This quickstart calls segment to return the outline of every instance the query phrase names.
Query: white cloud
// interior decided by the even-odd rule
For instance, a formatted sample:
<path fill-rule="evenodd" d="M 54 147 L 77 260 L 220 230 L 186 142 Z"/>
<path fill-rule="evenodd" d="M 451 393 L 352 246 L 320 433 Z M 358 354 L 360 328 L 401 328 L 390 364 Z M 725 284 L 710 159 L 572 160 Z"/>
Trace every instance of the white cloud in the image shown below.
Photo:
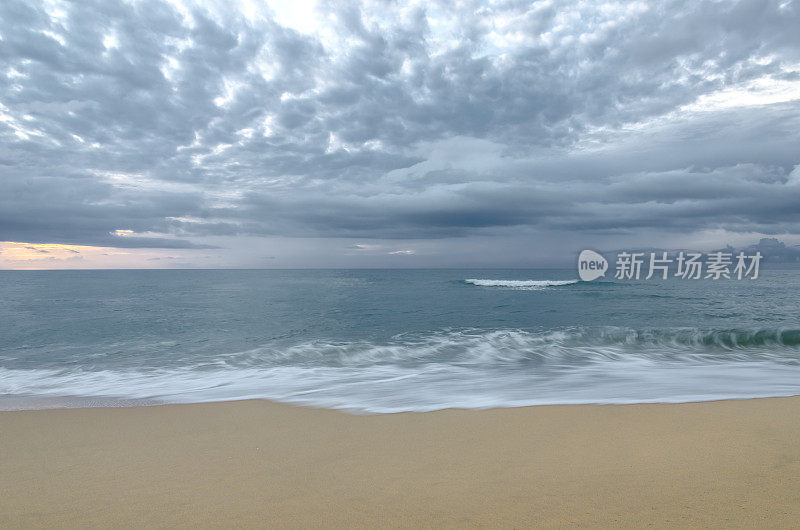
<path fill-rule="evenodd" d="M 791 234 L 800 231 L 797 190 L 800 134 L 800 11 L 796 3 L 669 1 L 665 3 L 550 0 L 533 3 L 481 2 L 288 2 L 156 0 L 121 4 L 8 0 L 0 4 L 4 65 L 0 79 L 0 228 L 11 239 L 41 243 L 206 246 L 222 237 L 230 247 L 282 236 L 293 256 L 314 255 L 310 238 L 333 240 L 327 254 L 365 260 L 418 251 L 417 260 L 488 237 L 515 239 L 519 233 L 540 235 L 555 247 L 603 233 L 635 238 L 657 226 L 683 233 Z M 223 250 L 203 249 L 226 264 Z M 230 253 L 243 263 L 247 253 Z"/>

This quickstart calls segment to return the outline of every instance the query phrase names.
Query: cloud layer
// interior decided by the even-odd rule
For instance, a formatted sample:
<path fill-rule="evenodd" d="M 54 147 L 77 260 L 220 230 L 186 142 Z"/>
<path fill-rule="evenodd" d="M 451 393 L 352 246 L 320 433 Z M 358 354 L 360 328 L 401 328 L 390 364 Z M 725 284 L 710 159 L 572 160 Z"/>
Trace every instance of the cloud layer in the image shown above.
<path fill-rule="evenodd" d="M 410 248 L 403 241 L 477 241 L 483 237 L 536 237 L 538 242 L 577 245 L 600 239 L 699 233 L 800 234 L 800 6 L 797 1 L 538 2 L 317 2 L 311 10 L 279 4 L 262 8 L 247 2 L 36 2 L 8 0 L 0 4 L 0 240 L 112 247 L 204 248 L 236 246 L 252 237 L 342 239 L 341 254 L 359 254 L 370 240 L 401 260 L 426 254 Z"/>

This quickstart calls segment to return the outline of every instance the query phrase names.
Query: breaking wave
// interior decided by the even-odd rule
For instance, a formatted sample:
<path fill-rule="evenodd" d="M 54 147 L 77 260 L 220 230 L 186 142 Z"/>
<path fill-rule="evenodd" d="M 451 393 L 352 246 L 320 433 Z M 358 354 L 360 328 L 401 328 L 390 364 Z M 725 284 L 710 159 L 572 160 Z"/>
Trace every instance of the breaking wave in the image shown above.
<path fill-rule="evenodd" d="M 500 330 L 445 330 L 433 333 L 403 334 L 382 342 L 358 341 L 313 341 L 286 347 L 272 345 L 215 356 L 213 361 L 193 362 L 186 357 L 161 367 L 137 368 L 75 364 L 33 369 L 0 368 L 0 395 L 27 396 L 75 396 L 168 402 L 190 402 L 258 398 L 375 413 L 462 408 L 508 407 L 543 404 L 677 402 L 800 394 L 800 329 L 635 329 L 612 327 L 591 327 L 541 331 L 512 329 Z"/>
<path fill-rule="evenodd" d="M 502 287 L 524 289 L 539 289 L 548 287 L 552 287 L 575 284 L 580 280 L 506 280 L 484 279 L 466 279 L 464 282 L 472 285 L 488 287 Z"/>

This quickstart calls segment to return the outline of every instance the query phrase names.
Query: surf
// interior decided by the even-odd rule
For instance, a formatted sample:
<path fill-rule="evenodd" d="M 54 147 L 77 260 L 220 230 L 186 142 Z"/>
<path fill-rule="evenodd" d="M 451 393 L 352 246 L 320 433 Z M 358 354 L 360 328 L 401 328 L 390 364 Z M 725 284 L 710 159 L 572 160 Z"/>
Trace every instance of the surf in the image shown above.
<path fill-rule="evenodd" d="M 626 328 L 605 326 L 536 330 L 514 329 L 468 329 L 400 334 L 384 341 L 341 341 L 315 340 L 289 345 L 267 344 L 245 351 L 220 353 L 213 363 L 191 361 L 189 357 L 158 368 L 135 368 L 127 364 L 96 369 L 92 363 L 49 369 L 0 369 L 0 396 L 83 397 L 98 403 L 145 401 L 156 403 L 179 403 L 260 398 L 357 412 L 380 413 L 439 410 L 449 408 L 483 408 L 554 404 L 678 402 L 793 395 L 800 394 L 800 329 L 790 328 L 739 329 L 669 328 Z"/>
<path fill-rule="evenodd" d="M 465 279 L 464 283 L 484 287 L 499 287 L 527 289 L 539 289 L 543 288 L 564 286 L 579 283 L 579 280 L 512 280 L 490 279 Z"/>

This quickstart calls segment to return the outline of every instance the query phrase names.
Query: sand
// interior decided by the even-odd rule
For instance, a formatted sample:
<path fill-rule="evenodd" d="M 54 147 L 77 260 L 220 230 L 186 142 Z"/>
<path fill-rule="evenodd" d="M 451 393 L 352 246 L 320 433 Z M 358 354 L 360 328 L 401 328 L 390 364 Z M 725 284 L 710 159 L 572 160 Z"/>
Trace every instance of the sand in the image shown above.
<path fill-rule="evenodd" d="M 567 527 L 571 526 L 686 527 L 800 527 L 800 397 L 670 405 L 551 406 L 475 411 L 456 410 L 385 415 L 357 415 L 257 401 L 142 407 L 0 412 L 0 527 L 421 527 Z"/>

